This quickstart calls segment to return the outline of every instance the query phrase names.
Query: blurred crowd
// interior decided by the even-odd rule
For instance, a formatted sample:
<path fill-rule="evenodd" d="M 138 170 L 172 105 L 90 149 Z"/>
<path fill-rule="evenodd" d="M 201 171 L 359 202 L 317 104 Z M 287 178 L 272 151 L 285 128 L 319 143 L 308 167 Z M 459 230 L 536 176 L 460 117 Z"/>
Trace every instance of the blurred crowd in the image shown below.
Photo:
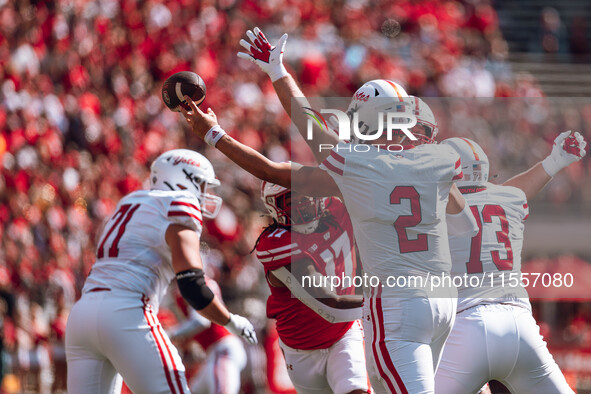
<path fill-rule="evenodd" d="M 123 195 L 144 186 L 151 160 L 168 149 L 187 147 L 203 152 L 212 162 L 222 185 L 216 191 L 226 202 L 217 219 L 207 222 L 203 240 L 208 244 L 207 261 L 209 274 L 218 280 L 230 308 L 241 311 L 266 328 L 260 263 L 249 253 L 266 220 L 260 200 L 260 182 L 227 161 L 222 155 L 191 136 L 182 117 L 163 106 L 160 93 L 161 83 L 174 72 L 191 69 L 201 75 L 207 86 L 206 106 L 214 108 L 225 131 L 276 161 L 288 161 L 294 144 L 287 131 L 290 125 L 266 75 L 248 62 L 237 59 L 238 43 L 247 29 L 258 25 L 273 42 L 284 32 L 290 33 L 284 58 L 289 70 L 295 74 L 307 96 L 350 96 L 364 81 L 386 77 L 404 85 L 409 93 L 429 97 L 538 97 L 539 106 L 512 105 L 507 119 L 495 112 L 475 111 L 468 102 L 442 103 L 441 138 L 459 135 L 474 136 L 490 154 L 494 169 L 511 174 L 544 157 L 556 132 L 572 127 L 590 136 L 591 105 L 582 103 L 580 112 L 567 109 L 550 121 L 551 108 L 535 80 L 527 74 L 514 74 L 504 61 L 508 48 L 498 27 L 497 16 L 489 0 L 446 1 L 442 0 L 399 1 L 345 0 L 326 1 L 182 0 L 110 0 L 0 1 L 0 323 L 2 327 L 2 371 L 10 376 L 11 385 L 57 391 L 65 387 L 63 337 L 67 315 L 95 258 L 96 239 L 103 222 Z M 559 177 L 559 192 L 548 191 L 543 198 L 560 204 L 574 197 L 585 203 L 591 200 L 589 181 L 582 188 L 574 181 L 589 173 L 590 160 L 586 159 Z M 384 34 L 382 27 L 391 18 L 402 26 L 401 34 Z"/>

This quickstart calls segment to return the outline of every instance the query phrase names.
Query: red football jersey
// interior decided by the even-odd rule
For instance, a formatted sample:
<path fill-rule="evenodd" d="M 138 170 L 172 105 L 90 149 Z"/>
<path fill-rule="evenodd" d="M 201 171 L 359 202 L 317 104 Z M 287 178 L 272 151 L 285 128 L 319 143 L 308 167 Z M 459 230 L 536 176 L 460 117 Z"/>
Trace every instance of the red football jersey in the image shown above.
<path fill-rule="evenodd" d="M 344 204 L 336 198 L 325 199 L 325 208 L 333 218 L 322 218 L 317 231 L 310 234 L 301 234 L 282 227 L 264 230 L 256 249 L 256 254 L 264 267 L 265 273 L 286 265 L 295 264 L 305 258 L 311 259 L 315 265 L 318 272 L 325 276 L 354 277 L 356 270 L 356 260 L 352 226 Z M 283 342 L 289 347 L 306 350 L 327 348 L 340 339 L 351 328 L 352 322 L 338 323 L 330 323 L 316 313 L 291 294 L 287 287 L 274 287 L 269 283 L 271 294 L 267 302 L 267 317 L 276 319 L 278 334 Z M 354 285 L 346 288 L 337 289 L 338 294 L 355 294 Z"/>

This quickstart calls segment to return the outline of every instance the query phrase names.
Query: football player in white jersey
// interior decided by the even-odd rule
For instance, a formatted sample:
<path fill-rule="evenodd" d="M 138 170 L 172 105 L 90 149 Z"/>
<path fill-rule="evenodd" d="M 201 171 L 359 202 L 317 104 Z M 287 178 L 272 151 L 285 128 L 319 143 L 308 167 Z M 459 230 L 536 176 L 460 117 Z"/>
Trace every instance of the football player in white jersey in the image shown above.
<path fill-rule="evenodd" d="M 446 237 L 445 221 L 441 219 L 447 194 L 451 191 L 447 217 L 449 232 L 464 233 L 476 232 L 476 223 L 464 207 L 463 202 L 451 181 L 460 176 L 459 162 L 453 152 L 433 146 L 413 148 L 417 145 L 434 142 L 437 132 L 437 124 L 430 108 L 419 98 L 409 97 L 401 86 L 389 80 L 374 80 L 363 85 L 354 95 L 347 114 L 353 119 L 358 116 L 357 126 L 368 141 L 380 132 L 379 112 L 401 112 L 398 119 L 408 119 L 410 113 L 416 117 L 417 125 L 412 130 L 416 142 L 401 132 L 389 141 L 379 140 L 371 141 L 387 150 L 387 144 L 406 144 L 403 148 L 406 152 L 379 152 L 366 153 L 368 146 L 340 144 L 333 151 L 318 149 L 324 145 L 337 145 L 336 135 L 330 130 L 316 130 L 313 140 L 306 137 L 307 120 L 303 114 L 309 105 L 295 81 L 282 65 L 282 57 L 287 37 L 286 33 L 281 37 L 276 47 L 272 47 L 259 29 L 247 32 L 250 43 L 242 39 L 240 44 L 246 51 L 237 56 L 251 61 L 268 74 L 284 108 L 313 152 L 317 160 L 338 185 L 354 223 L 356 240 L 360 250 L 365 271 L 380 278 L 383 283 L 387 276 L 396 275 L 407 276 L 415 274 L 424 277 L 436 272 L 447 272 L 451 268 L 446 242 L 439 242 Z M 368 368 L 375 392 L 433 392 L 433 373 L 437 365 L 453 313 L 453 301 L 441 299 L 435 302 L 423 292 L 413 301 L 416 289 L 382 288 L 378 285 L 366 293 L 364 322 Z M 397 235 L 390 237 L 393 223 Z M 416 327 L 430 326 L 432 330 L 421 330 Z M 359 148 L 360 152 L 352 153 L 350 147 Z M 370 155 L 377 163 L 367 160 Z M 432 304 L 425 306 L 426 298 Z M 424 304 L 415 307 L 412 302 Z"/>
<path fill-rule="evenodd" d="M 586 143 L 580 134 L 568 131 L 557 137 L 551 155 L 531 169 L 509 180 L 503 185 L 488 183 L 489 162 L 486 154 L 478 144 L 468 138 L 450 138 L 441 143 L 452 147 L 460 154 L 464 176 L 457 184 L 479 224 L 479 233 L 472 238 L 450 235 L 449 240 L 453 266 L 452 275 L 462 277 L 469 274 L 470 280 L 464 280 L 458 290 L 458 311 L 452 332 L 447 341 L 436 377 L 436 392 L 446 394 L 476 392 L 484 383 L 494 379 L 501 382 L 513 393 L 573 393 L 548 350 L 532 314 L 527 292 L 521 285 L 509 285 L 511 274 L 521 274 L 521 255 L 525 220 L 529 214 L 527 200 L 535 195 L 551 178 L 559 170 L 582 158 L 585 154 Z"/>
<path fill-rule="evenodd" d="M 276 326 L 290 378 L 298 393 L 316 393 L 359 394 L 371 392 L 365 365 L 363 334 L 360 320 L 363 297 L 355 295 L 353 281 L 357 265 L 352 225 L 342 202 L 335 197 L 323 199 L 303 196 L 279 185 L 263 182 L 262 195 L 263 202 L 274 222 L 260 234 L 255 247 L 256 255 L 263 266 L 271 293 L 267 302 L 267 316 L 276 320 Z M 344 283 L 331 282 L 324 285 L 323 279 L 337 277 Z"/>
<path fill-rule="evenodd" d="M 219 184 L 210 162 L 204 156 L 189 150 L 179 149 L 163 153 L 152 163 L 150 177 L 151 190 L 142 190 L 131 193 L 121 199 L 102 232 L 96 254 L 97 258 L 82 290 L 82 296 L 73 307 L 69 316 L 66 332 L 66 346 L 68 369 L 68 393 L 79 394 L 115 392 L 121 376 L 131 390 L 140 393 L 189 393 L 182 362 L 177 351 L 162 328 L 156 316 L 160 302 L 169 284 L 175 277 L 182 296 L 203 316 L 251 342 L 256 342 L 256 336 L 252 325 L 246 318 L 229 313 L 205 282 L 199 248 L 203 217 L 213 218 L 220 209 L 221 199 L 208 193 L 208 188 Z"/>
<path fill-rule="evenodd" d="M 453 182 L 461 177 L 459 155 L 449 146 L 407 144 L 403 150 L 390 151 L 389 146 L 401 146 L 406 138 L 402 131 L 376 139 L 371 143 L 338 143 L 319 167 L 303 166 L 296 163 L 273 163 L 257 152 L 228 136 L 218 124 L 213 110 L 203 112 L 187 97 L 191 110 L 182 112 L 195 133 L 253 175 L 309 196 L 340 196 L 344 202 L 352 221 L 356 241 L 365 273 L 378 279 L 378 284 L 366 290 L 365 306 L 370 317 L 366 323 L 371 335 L 366 334 L 366 358 L 369 372 L 375 371 L 372 386 L 376 392 L 434 392 L 434 376 L 445 340 L 451 329 L 456 309 L 455 290 L 451 285 L 437 287 L 426 286 L 432 276 L 444 276 L 452 269 L 447 239 L 448 233 L 476 234 L 478 225 Z M 367 140 L 380 133 L 378 112 L 397 112 L 396 117 L 408 121 L 430 111 L 420 99 L 408 96 L 400 85 L 385 79 L 365 83 L 354 96 L 349 109 L 353 117 L 358 113 L 359 126 Z M 417 122 L 411 133 L 433 136 L 436 128 L 434 122 Z M 398 287 L 387 285 L 388 279 L 402 277 L 406 285 Z M 410 139 L 420 140 L 412 134 Z"/>

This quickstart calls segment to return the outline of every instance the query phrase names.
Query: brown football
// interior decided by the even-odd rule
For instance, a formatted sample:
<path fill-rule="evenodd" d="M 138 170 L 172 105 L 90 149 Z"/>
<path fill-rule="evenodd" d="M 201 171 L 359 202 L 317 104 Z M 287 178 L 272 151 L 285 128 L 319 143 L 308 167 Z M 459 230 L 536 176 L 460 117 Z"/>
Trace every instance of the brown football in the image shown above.
<path fill-rule="evenodd" d="M 171 75 L 164 83 L 162 87 L 162 98 L 167 107 L 176 112 L 181 112 L 181 106 L 189 110 L 189 105 L 185 102 L 184 97 L 186 95 L 192 98 L 197 105 L 201 104 L 205 98 L 206 94 L 206 87 L 202 78 L 196 73 L 188 71 L 182 71 Z"/>

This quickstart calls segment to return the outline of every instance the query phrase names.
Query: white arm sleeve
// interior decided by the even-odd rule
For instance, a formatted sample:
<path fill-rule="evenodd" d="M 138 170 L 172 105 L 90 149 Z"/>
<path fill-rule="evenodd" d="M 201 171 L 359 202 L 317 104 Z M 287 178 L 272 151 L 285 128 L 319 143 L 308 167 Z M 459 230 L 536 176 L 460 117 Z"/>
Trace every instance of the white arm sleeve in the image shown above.
<path fill-rule="evenodd" d="M 281 267 L 272 271 L 273 275 L 279 279 L 291 292 L 295 296 L 303 303 L 319 315 L 330 323 L 350 322 L 361 318 L 362 312 L 361 313 L 362 308 L 340 309 L 331 307 L 324 304 L 309 294 L 302 286 L 297 279 L 293 276 L 291 272 L 284 267 Z"/>
<path fill-rule="evenodd" d="M 206 318 L 195 312 L 192 312 L 186 320 L 180 324 L 173 327 L 167 332 L 171 340 L 176 340 L 188 338 L 192 337 L 203 331 L 207 329 L 211 326 L 211 321 Z"/>
<path fill-rule="evenodd" d="M 473 215 L 470 208 L 466 203 L 463 210 L 457 214 L 446 214 L 446 219 L 448 230 L 448 235 L 457 236 L 466 236 L 473 237 L 478 233 L 479 229 L 476 220 Z"/>

